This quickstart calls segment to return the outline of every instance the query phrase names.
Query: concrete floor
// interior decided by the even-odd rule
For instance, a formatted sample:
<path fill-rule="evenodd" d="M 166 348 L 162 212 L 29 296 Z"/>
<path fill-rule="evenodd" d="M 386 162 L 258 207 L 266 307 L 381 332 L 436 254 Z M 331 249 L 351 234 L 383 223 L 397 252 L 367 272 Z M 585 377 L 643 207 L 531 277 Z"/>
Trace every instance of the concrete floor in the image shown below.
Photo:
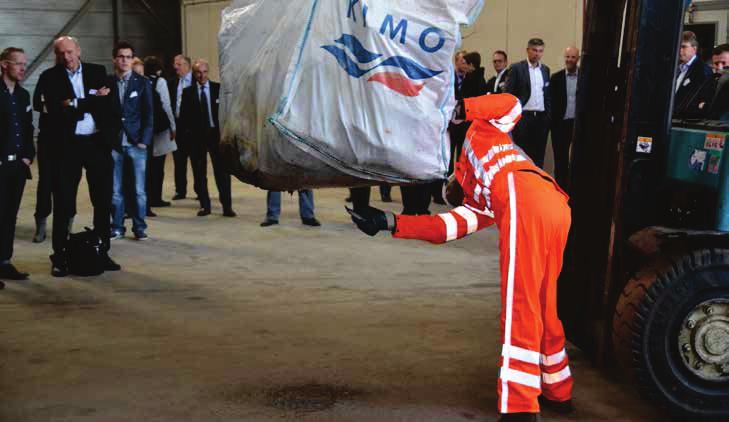
<path fill-rule="evenodd" d="M 35 180 L 27 186 L 19 220 L 14 264 L 33 275 L 30 282 L 10 282 L 0 294 L 0 421 L 273 421 L 282 419 L 312 421 L 496 421 L 495 389 L 499 351 L 499 290 L 496 230 L 488 229 L 462 241 L 439 247 L 419 242 L 397 241 L 382 234 L 373 240 L 355 230 L 343 209 L 346 189 L 316 191 L 315 196 L 320 229 L 300 225 L 296 197 L 284 196 L 281 226 L 259 228 L 265 209 L 265 192 L 234 181 L 234 205 L 239 218 L 223 219 L 219 206 L 209 218 L 195 217 L 196 203 L 190 200 L 176 202 L 149 222 L 151 241 L 140 243 L 127 239 L 113 242 L 112 253 L 125 270 L 93 278 L 70 277 L 58 280 L 49 276 L 50 241 L 32 245 Z M 588 420 L 633 421 L 651 420 L 654 411 L 631 387 L 594 370 L 578 350 L 570 349 L 578 412 L 566 418 L 544 412 L 545 421 Z M 90 223 L 90 210 L 83 182 L 76 229 Z M 376 206 L 399 211 L 399 190 L 394 190 L 395 204 L 372 203 Z M 171 196 L 171 166 L 169 162 L 166 195 Z"/>

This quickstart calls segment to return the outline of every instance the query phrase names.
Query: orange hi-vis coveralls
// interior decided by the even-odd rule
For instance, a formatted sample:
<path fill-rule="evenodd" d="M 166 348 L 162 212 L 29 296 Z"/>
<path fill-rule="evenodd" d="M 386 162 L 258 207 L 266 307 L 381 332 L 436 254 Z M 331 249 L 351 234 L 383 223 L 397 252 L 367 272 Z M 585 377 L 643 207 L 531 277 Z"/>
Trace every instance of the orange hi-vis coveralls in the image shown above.
<path fill-rule="evenodd" d="M 464 143 L 462 153 L 456 165 L 455 175 L 464 192 L 464 204 L 446 213 L 434 216 L 397 216 L 393 237 L 424 240 L 434 243 L 442 243 L 466 236 L 495 222 L 500 231 L 501 313 L 502 348 L 500 373 L 497 387 L 500 413 L 539 412 L 538 395 L 542 394 L 549 400 L 562 402 L 571 399 L 572 379 L 565 350 L 565 338 L 562 324 L 557 315 L 557 280 L 562 268 L 563 254 L 571 221 L 568 197 L 551 178 L 517 150 L 508 135 L 522 115 L 518 99 L 508 93 L 464 99 L 466 121 L 473 121 Z"/>

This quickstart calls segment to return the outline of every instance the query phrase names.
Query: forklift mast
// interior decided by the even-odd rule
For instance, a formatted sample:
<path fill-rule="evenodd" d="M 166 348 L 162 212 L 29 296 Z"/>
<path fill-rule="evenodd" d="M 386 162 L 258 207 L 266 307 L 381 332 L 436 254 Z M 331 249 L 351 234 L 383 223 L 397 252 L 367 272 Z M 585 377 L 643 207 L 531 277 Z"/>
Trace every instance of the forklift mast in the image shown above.
<path fill-rule="evenodd" d="M 560 313 L 569 339 L 602 366 L 610 363 L 610 324 L 617 299 L 630 271 L 626 262 L 628 237 L 642 228 L 656 224 L 661 212 L 659 196 L 664 173 L 671 124 L 672 100 L 684 14 L 690 0 L 592 0 L 587 2 L 582 61 L 578 90 L 575 136 L 571 161 L 570 189 L 573 223 L 565 258 L 565 266 L 559 284 Z"/>

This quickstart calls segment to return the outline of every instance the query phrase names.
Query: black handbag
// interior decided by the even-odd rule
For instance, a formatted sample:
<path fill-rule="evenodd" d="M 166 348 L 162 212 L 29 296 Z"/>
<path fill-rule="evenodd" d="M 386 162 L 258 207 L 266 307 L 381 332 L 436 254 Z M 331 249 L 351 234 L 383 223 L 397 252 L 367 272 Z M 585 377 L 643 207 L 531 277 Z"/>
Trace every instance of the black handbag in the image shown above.
<path fill-rule="evenodd" d="M 69 264 L 69 273 L 80 276 L 94 276 L 104 273 L 104 266 L 102 258 L 102 250 L 103 244 L 101 239 L 96 232 L 86 227 L 83 232 L 75 233 L 70 235 L 68 250 Z"/>

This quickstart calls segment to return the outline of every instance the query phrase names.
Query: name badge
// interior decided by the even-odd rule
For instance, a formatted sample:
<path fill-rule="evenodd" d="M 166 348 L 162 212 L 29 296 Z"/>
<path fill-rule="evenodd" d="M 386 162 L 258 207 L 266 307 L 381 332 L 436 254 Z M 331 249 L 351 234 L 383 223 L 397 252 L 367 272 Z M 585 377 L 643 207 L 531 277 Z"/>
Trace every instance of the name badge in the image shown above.
<path fill-rule="evenodd" d="M 683 85 L 684 87 L 691 83 L 690 78 L 689 80 L 688 78 L 684 80 Z"/>
<path fill-rule="evenodd" d="M 138 95 L 137 91 L 133 91 L 130 95 L 129 98 L 134 98 L 138 96 Z"/>
<path fill-rule="evenodd" d="M 29 104 L 26 109 L 26 112 L 31 112 L 32 108 Z"/>

